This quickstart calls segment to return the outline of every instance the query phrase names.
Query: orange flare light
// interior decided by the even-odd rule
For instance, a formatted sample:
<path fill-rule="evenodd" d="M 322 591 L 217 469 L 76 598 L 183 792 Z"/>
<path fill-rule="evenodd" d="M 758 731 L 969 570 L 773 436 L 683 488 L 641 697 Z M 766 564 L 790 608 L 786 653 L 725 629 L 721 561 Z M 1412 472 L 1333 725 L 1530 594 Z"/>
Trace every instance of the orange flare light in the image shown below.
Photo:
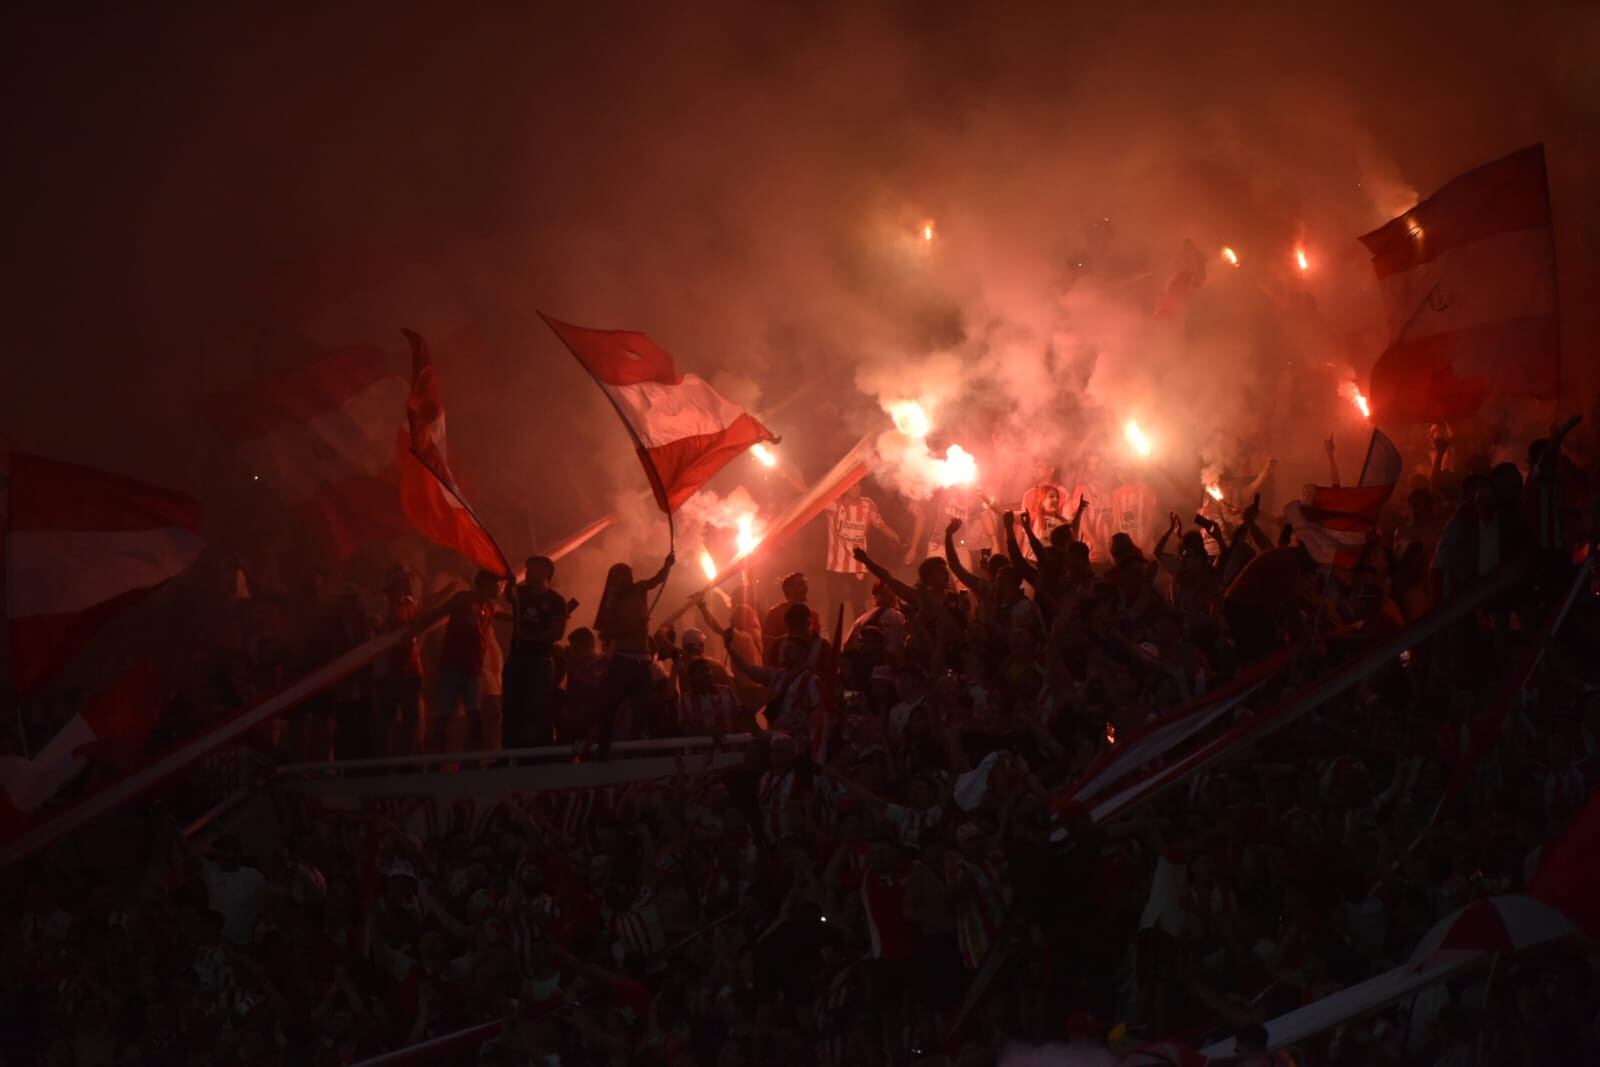
<path fill-rule="evenodd" d="M 935 236 L 935 228 L 932 221 L 925 221 L 921 228 L 921 233 L 922 239 L 926 242 L 931 242 Z"/>
<path fill-rule="evenodd" d="M 1204 487 L 1207 494 L 1214 501 L 1221 502 L 1225 499 L 1222 489 L 1217 484 L 1209 484 Z"/>
<path fill-rule="evenodd" d="M 762 465 L 767 468 L 774 468 L 777 463 L 777 456 L 763 443 L 755 443 L 749 449 L 751 455 Z"/>
<path fill-rule="evenodd" d="M 1295 260 L 1298 270 L 1303 273 L 1309 271 L 1309 262 L 1306 251 L 1303 246 L 1297 246 L 1295 250 Z"/>
<path fill-rule="evenodd" d="M 1221 258 L 1230 265 L 1237 268 L 1240 264 L 1239 257 L 1231 247 L 1225 246 L 1221 249 Z"/>
<path fill-rule="evenodd" d="M 1362 417 L 1370 419 L 1371 414 L 1369 401 L 1359 388 L 1354 381 L 1346 381 L 1340 387 L 1340 395 L 1346 399 L 1358 410 Z"/>
<path fill-rule="evenodd" d="M 715 580 L 718 574 L 715 562 L 708 550 L 702 548 L 699 555 L 699 563 L 704 574 L 707 580 Z"/>
<path fill-rule="evenodd" d="M 890 403 L 886 408 L 898 431 L 908 437 L 919 439 L 926 437 L 932 428 L 926 411 L 919 402 L 912 400 L 903 400 Z"/>
<path fill-rule="evenodd" d="M 1108 744 L 1116 744 L 1116 729 L 1113 723 L 1105 722 L 1105 738 Z"/>
<path fill-rule="evenodd" d="M 1124 437 L 1132 449 L 1142 457 L 1148 457 L 1152 454 L 1153 448 L 1151 441 L 1134 419 L 1128 419 L 1124 427 Z"/>
<path fill-rule="evenodd" d="M 941 487 L 949 487 L 957 485 L 974 485 L 977 479 L 977 466 L 975 458 L 959 445 L 951 444 L 947 450 L 944 460 L 940 463 L 938 480 Z"/>
<path fill-rule="evenodd" d="M 755 515 L 748 512 L 737 516 L 736 549 L 742 555 L 752 551 L 760 544 L 760 538 L 755 532 L 754 527 Z"/>

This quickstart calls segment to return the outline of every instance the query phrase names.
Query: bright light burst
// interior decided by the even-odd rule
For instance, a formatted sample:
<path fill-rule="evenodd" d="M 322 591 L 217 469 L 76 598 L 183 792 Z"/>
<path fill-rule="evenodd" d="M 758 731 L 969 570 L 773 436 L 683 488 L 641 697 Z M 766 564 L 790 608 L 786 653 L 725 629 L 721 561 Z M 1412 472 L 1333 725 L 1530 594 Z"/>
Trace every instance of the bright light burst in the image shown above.
<path fill-rule="evenodd" d="M 946 451 L 945 458 L 938 462 L 938 480 L 941 487 L 949 487 L 959 485 L 972 485 L 976 483 L 978 474 L 976 461 L 974 457 L 958 444 L 952 444 Z"/>
<path fill-rule="evenodd" d="M 1124 425 L 1124 437 L 1132 449 L 1142 457 L 1148 457 L 1152 454 L 1153 448 L 1151 441 L 1135 420 L 1130 418 Z"/>
<path fill-rule="evenodd" d="M 1221 502 L 1224 500 L 1224 493 L 1218 484 L 1207 484 L 1204 488 L 1207 495 L 1214 501 Z"/>
<path fill-rule="evenodd" d="M 887 409 L 898 431 L 908 437 L 916 439 L 926 438 L 931 429 L 931 424 L 927 413 L 922 404 L 914 400 L 902 400 L 889 403 Z"/>
<path fill-rule="evenodd" d="M 1340 395 L 1351 403 L 1359 412 L 1363 418 L 1370 418 L 1371 414 L 1369 401 L 1352 379 L 1341 384 L 1339 388 Z"/>
<path fill-rule="evenodd" d="M 1295 260 L 1298 270 L 1303 273 L 1309 271 L 1309 262 L 1306 250 L 1303 246 L 1297 246 L 1295 250 Z"/>
<path fill-rule="evenodd" d="M 1232 248 L 1228 246 L 1224 246 L 1221 250 L 1221 256 L 1225 262 L 1236 268 L 1240 266 L 1240 261 L 1238 256 Z"/>
<path fill-rule="evenodd" d="M 935 236 L 935 227 L 933 222 L 930 220 L 924 222 L 921 228 L 921 233 L 922 239 L 926 242 L 931 242 Z"/>
<path fill-rule="evenodd" d="M 702 548 L 699 555 L 699 563 L 704 574 L 707 580 L 715 580 L 718 573 L 715 561 L 707 549 Z"/>
<path fill-rule="evenodd" d="M 760 544 L 760 538 L 756 533 L 754 528 L 755 516 L 751 511 L 739 515 L 737 519 L 736 548 L 739 554 L 744 555 L 754 550 Z"/>
<path fill-rule="evenodd" d="M 763 466 L 770 469 L 775 467 L 777 463 L 777 457 L 766 444 L 758 442 L 752 445 L 749 450 L 751 455 Z"/>

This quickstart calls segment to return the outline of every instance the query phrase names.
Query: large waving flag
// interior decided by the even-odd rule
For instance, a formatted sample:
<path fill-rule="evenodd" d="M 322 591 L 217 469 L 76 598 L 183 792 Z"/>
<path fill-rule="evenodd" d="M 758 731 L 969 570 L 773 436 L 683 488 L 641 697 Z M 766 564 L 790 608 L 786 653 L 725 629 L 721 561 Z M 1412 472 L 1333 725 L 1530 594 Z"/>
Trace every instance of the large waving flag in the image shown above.
<path fill-rule="evenodd" d="M 1372 371 L 1370 392 L 1375 415 L 1389 421 L 1434 421 L 1469 416 L 1490 396 L 1555 397 L 1559 380 L 1559 317 L 1551 213 L 1542 145 L 1535 145 L 1461 175 L 1411 210 L 1361 238 L 1372 255 L 1392 340 Z"/>
<path fill-rule="evenodd" d="M 757 442 L 777 440 L 765 426 L 694 374 L 678 374 L 671 356 L 641 332 L 586 329 L 556 320 L 540 312 L 541 316 L 601 387 L 632 434 L 659 507 L 670 515 L 724 466 Z"/>
<path fill-rule="evenodd" d="M 152 664 L 144 660 L 128 670 L 72 717 L 32 759 L 14 755 L 0 757 L 0 840 L 13 838 L 30 824 L 34 813 L 69 783 L 94 759 L 111 763 L 130 764 L 140 756 L 156 724 L 160 702 L 159 682 Z"/>
<path fill-rule="evenodd" d="M 346 557 L 362 545 L 399 536 L 409 528 L 400 504 L 395 467 L 396 414 L 406 403 L 411 388 L 391 358 L 375 345 L 362 344 L 321 354 L 289 370 L 261 377 L 238 389 L 209 397 L 207 412 L 220 433 L 232 441 L 254 476 L 266 484 L 284 503 L 313 522 L 337 557 Z"/>
<path fill-rule="evenodd" d="M 1310 504 L 1294 501 L 1285 508 L 1285 517 L 1293 526 L 1296 536 L 1319 564 L 1347 569 L 1356 566 L 1375 533 L 1382 510 L 1398 483 L 1402 470 L 1401 456 L 1391 440 L 1379 430 L 1373 430 L 1361 476 L 1356 486 L 1316 486 Z"/>
<path fill-rule="evenodd" d="M 437 377 L 426 343 L 418 333 L 405 330 L 413 355 L 413 380 L 406 407 L 408 431 L 401 435 L 404 451 L 400 458 L 400 494 L 402 507 L 408 519 L 422 533 L 438 543 L 460 553 L 481 568 L 509 577 L 513 570 L 505 556 L 467 502 L 448 464 L 445 415 Z"/>
<path fill-rule="evenodd" d="M 188 496 L 87 467 L 15 453 L 10 456 L 8 524 L 5 555 L 7 622 L 12 672 L 19 693 L 34 690 L 63 668 L 106 623 L 154 589 L 188 568 L 201 553 L 198 505 Z"/>

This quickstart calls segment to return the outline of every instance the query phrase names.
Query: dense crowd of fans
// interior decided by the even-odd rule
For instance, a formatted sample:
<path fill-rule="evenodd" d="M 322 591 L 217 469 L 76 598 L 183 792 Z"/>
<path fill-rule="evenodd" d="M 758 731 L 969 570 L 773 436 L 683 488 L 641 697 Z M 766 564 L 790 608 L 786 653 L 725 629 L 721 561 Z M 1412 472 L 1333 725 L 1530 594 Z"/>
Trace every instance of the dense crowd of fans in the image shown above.
<path fill-rule="evenodd" d="M 1075 520 L 1044 530 L 1035 508 L 994 517 L 998 552 L 968 553 L 959 520 L 944 523 L 944 550 L 907 572 L 858 550 L 873 596 L 836 649 L 799 573 L 764 613 L 744 596 L 701 601 L 681 625 L 651 628 L 651 600 L 674 561 L 644 579 L 616 565 L 589 627 L 560 592 L 556 565 L 535 557 L 514 589 L 485 573 L 469 588 L 421 596 L 415 576 L 396 568 L 384 582 L 385 612 L 372 618 L 358 593 L 317 593 L 315 619 L 261 595 L 236 601 L 234 655 L 168 712 L 162 732 L 179 738 L 216 709 L 242 708 L 298 670 L 444 606 L 443 636 L 405 641 L 375 665 L 107 824 L 5 873 L 0 1052 L 14 1064 L 345 1064 L 494 1022 L 436 1053 L 437 1061 L 511 1065 L 690 1064 L 1112 1063 L 1150 1041 L 1236 1035 L 1245 1063 L 1463 1065 L 1595 1062 L 1600 1055 L 1600 974 L 1570 945 L 1480 971 L 1271 1057 L 1258 1024 L 1404 961 L 1432 923 L 1477 897 L 1520 890 L 1600 775 L 1600 662 L 1588 655 L 1600 618 L 1586 586 L 1555 641 L 1540 640 L 1588 539 L 1587 476 L 1556 448 L 1536 443 L 1522 469 L 1475 454 L 1447 464 L 1442 441 L 1431 470 L 1401 486 L 1372 546 L 1352 565 L 1324 568 L 1251 502 L 1141 547 L 1122 534 L 1092 546 Z M 1081 805 L 1051 803 L 1120 737 L 1224 684 L 1257 658 L 1288 648 L 1289 664 L 1247 703 L 1258 712 L 1524 554 L 1535 557 L 1530 578 L 1310 715 L 1118 820 L 1097 826 Z M 269 823 L 185 836 L 179 827 L 273 762 L 574 743 L 585 761 L 619 760 L 618 741 L 677 735 L 718 739 L 681 757 L 671 778 L 576 792 L 325 809 L 270 790 Z M 1523 690 L 1515 666 L 1540 647 L 1545 654 Z M 29 707 L 30 727 L 48 731 L 51 710 Z"/>

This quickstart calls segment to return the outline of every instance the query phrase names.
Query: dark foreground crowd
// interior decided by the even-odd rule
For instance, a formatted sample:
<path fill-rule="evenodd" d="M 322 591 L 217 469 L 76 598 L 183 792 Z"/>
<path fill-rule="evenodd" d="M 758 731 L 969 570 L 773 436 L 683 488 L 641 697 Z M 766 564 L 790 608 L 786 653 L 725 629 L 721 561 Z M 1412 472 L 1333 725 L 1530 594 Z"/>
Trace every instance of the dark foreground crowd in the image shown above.
<path fill-rule="evenodd" d="M 1586 585 L 1524 689 L 1506 693 L 1574 579 L 1589 536 L 1587 470 L 1545 442 L 1517 465 L 1468 454 L 1400 486 L 1370 548 L 1351 564 L 1324 568 L 1254 504 L 1188 530 L 1178 515 L 1152 553 L 1113 537 L 1102 562 L 1065 526 L 1043 541 L 1020 515 L 996 519 L 1005 550 L 978 560 L 961 553 L 952 521 L 946 551 L 907 574 L 865 556 L 874 600 L 836 649 L 798 574 L 764 612 L 738 595 L 652 630 L 651 597 L 665 578 L 614 567 L 590 628 L 579 626 L 550 562 L 535 558 L 511 591 L 490 576 L 450 596 L 442 638 L 404 643 L 375 667 L 144 800 L 4 875 L 0 1050 L 8 1064 L 347 1064 L 494 1023 L 397 1061 L 522 1065 L 1112 1064 L 1149 1042 L 1238 1036 L 1243 1063 L 1513 1065 L 1600 1063 L 1600 978 L 1586 944 L 1562 943 L 1503 961 L 1278 1054 L 1263 1052 L 1261 1022 L 1403 962 L 1433 923 L 1473 899 L 1523 889 L 1600 774 L 1600 602 Z M 1105 826 L 1055 797 L 1119 740 L 1284 648 L 1288 665 L 1234 715 L 1258 714 L 1499 568 L 1529 557 L 1526 579 L 1312 714 Z M 592 790 L 327 808 L 269 785 L 238 813 L 187 837 L 179 827 L 275 762 L 572 742 L 587 763 L 624 761 L 630 737 L 717 737 L 681 758 L 671 777 Z M 241 624 L 233 656 L 168 712 L 170 737 L 270 689 L 298 665 L 423 616 L 435 603 L 398 569 L 384 582 L 387 611 L 374 620 L 358 596 L 325 598 L 308 648 L 291 647 L 261 622 Z"/>

